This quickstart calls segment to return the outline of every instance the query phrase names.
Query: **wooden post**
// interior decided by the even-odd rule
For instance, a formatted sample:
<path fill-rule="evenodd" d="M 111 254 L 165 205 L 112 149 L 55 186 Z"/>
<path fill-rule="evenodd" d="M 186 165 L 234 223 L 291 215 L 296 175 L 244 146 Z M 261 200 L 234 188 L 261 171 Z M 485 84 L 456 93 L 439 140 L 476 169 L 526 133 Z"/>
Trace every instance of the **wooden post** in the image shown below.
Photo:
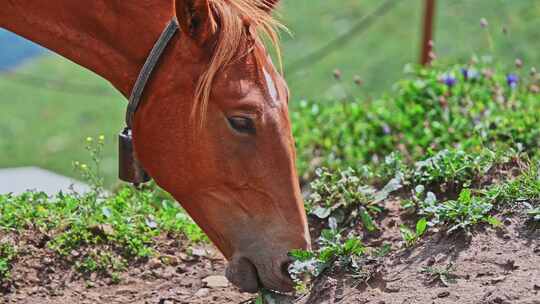
<path fill-rule="evenodd" d="M 430 64 L 431 60 L 432 60 L 431 56 L 433 45 L 433 35 L 435 12 L 435 4 L 436 0 L 425 0 L 425 7 L 424 16 L 423 31 L 422 46 L 421 53 L 420 62 L 423 66 Z"/>

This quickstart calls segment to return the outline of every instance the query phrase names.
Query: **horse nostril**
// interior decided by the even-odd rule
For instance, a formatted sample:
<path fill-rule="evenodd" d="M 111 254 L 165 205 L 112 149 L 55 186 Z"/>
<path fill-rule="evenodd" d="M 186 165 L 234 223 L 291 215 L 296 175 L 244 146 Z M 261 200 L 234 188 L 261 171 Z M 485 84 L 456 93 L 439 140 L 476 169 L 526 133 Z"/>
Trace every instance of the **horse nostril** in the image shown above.
<path fill-rule="evenodd" d="M 292 262 L 292 260 L 291 259 L 287 259 L 287 260 L 281 263 L 280 267 L 282 275 L 283 275 L 287 278 L 290 278 L 289 269 L 289 267 Z"/>

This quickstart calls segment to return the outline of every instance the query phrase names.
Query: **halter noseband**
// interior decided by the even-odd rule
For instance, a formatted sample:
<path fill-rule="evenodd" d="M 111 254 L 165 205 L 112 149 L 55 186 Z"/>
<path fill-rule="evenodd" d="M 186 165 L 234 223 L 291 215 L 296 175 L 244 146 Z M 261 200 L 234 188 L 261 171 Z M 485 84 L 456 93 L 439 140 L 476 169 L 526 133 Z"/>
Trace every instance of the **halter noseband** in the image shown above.
<path fill-rule="evenodd" d="M 150 78 L 160 59 L 172 38 L 179 29 L 177 18 L 173 18 L 162 33 L 149 54 L 143 67 L 140 72 L 132 90 L 126 112 L 126 119 L 125 117 L 126 126 L 123 131 L 119 134 L 119 178 L 123 181 L 137 185 L 148 182 L 152 179 L 138 161 L 133 148 L 132 135 L 132 127 L 135 114 L 140 105 L 144 90 Z"/>

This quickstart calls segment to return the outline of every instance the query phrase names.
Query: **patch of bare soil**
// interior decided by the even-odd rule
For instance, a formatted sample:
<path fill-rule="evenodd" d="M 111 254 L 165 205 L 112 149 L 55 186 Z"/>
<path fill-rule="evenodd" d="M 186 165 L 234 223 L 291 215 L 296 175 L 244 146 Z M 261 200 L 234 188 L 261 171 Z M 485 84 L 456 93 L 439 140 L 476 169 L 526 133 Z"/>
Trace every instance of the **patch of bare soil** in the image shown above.
<path fill-rule="evenodd" d="M 504 304 L 502 303 L 540 304 L 540 229 L 535 230 L 525 224 L 525 219 L 515 216 L 504 219 L 504 227 L 497 230 L 485 228 L 468 235 L 464 233 L 449 236 L 443 233 L 434 232 L 412 248 L 400 249 L 399 225 L 405 220 L 390 208 L 390 213 L 380 223 L 385 232 L 374 239 L 366 239 L 366 243 L 374 245 L 385 243 L 391 243 L 394 249 L 393 253 L 379 261 L 377 267 L 366 271 L 368 279 L 364 281 L 358 280 L 347 274 L 332 274 L 316 283 L 314 290 L 299 303 L 338 303 L 347 304 L 367 303 L 380 304 L 439 303 Z"/>
<path fill-rule="evenodd" d="M 469 235 L 463 234 L 448 235 L 433 231 L 415 246 L 408 249 L 403 249 L 398 225 L 409 220 L 399 212 L 399 202 L 390 202 L 387 207 L 388 213 L 377 221 L 383 232 L 376 235 L 364 234 L 364 242 L 370 247 L 379 247 L 383 244 L 391 244 L 392 252 L 386 257 L 366 262 L 363 269 L 366 275 L 353 277 L 346 273 L 333 273 L 318 280 L 311 293 L 295 300 L 287 299 L 275 303 L 340 303 L 344 304 L 361 303 L 385 304 L 428 303 L 501 304 L 505 303 L 540 304 L 540 230 L 527 228 L 523 219 L 518 216 L 503 217 L 504 228 L 496 230 L 486 228 L 476 231 Z M 116 284 L 108 277 L 92 276 L 82 276 L 67 263 L 58 260 L 36 235 L 9 236 L 21 247 L 27 248 L 20 254 L 13 270 L 13 281 L 0 292 L 0 303 L 42 303 L 46 304 L 101 303 L 111 304 L 118 303 L 165 304 L 188 303 L 243 303 L 254 296 L 241 292 L 223 280 L 225 261 L 211 245 L 190 249 L 192 254 L 186 254 L 188 249 L 179 241 L 169 237 L 159 241 L 160 257 L 129 266 L 126 272 L 122 273 L 120 283 Z"/>
<path fill-rule="evenodd" d="M 32 236 L 19 236 L 14 239 L 20 248 L 24 246 L 25 250 L 18 258 L 12 271 L 12 281 L 0 288 L 0 303 L 81 304 L 100 303 L 113 304 L 117 303 L 152 304 L 202 303 L 239 303 L 254 296 L 239 291 L 228 283 L 224 277 L 225 259 L 211 246 L 190 248 L 191 254 L 186 254 L 187 248 L 182 248 L 177 240 L 167 239 L 160 240 L 159 257 L 138 264 L 130 265 L 127 271 L 121 274 L 120 282 L 115 284 L 111 278 L 94 274 L 87 276 L 82 275 L 64 261 L 59 261 L 46 247 L 36 243 Z"/>

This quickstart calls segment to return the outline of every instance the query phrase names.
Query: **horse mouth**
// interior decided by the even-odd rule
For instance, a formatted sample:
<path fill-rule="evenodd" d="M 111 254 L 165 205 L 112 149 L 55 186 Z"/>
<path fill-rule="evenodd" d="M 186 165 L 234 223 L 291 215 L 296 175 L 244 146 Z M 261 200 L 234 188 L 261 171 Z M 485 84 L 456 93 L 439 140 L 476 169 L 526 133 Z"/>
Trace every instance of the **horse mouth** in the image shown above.
<path fill-rule="evenodd" d="M 259 279 L 255 265 L 245 257 L 241 257 L 243 258 L 234 259 L 234 257 L 227 267 L 226 272 L 226 276 L 228 280 L 239 288 L 243 292 L 256 293 L 259 289 L 260 284 Z"/>
<path fill-rule="evenodd" d="M 287 270 L 290 263 L 289 258 L 279 263 L 275 263 L 271 260 L 269 264 L 262 265 L 256 265 L 244 256 L 240 258 L 233 258 L 227 267 L 226 276 L 230 282 L 237 286 L 242 292 L 257 293 L 261 288 L 265 288 L 282 292 L 289 292 L 293 290 L 293 283 Z"/>

